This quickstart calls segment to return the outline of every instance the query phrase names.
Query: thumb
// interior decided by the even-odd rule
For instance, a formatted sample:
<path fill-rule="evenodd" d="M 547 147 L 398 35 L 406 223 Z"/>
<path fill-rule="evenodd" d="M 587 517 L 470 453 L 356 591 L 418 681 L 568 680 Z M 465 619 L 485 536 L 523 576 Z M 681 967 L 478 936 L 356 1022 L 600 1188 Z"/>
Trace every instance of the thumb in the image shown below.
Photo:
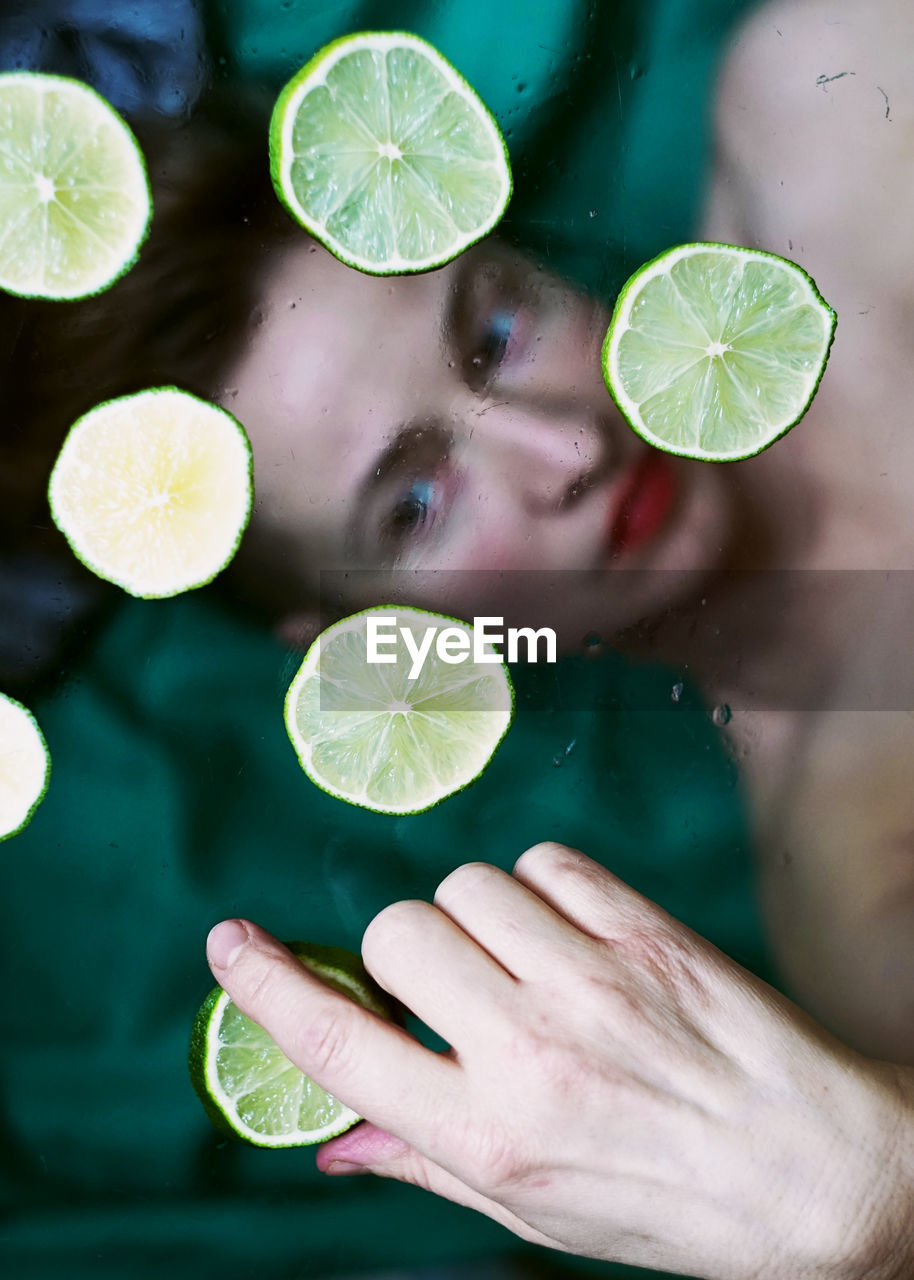
<path fill-rule="evenodd" d="M 317 1165 L 321 1172 L 332 1175 L 369 1173 L 415 1185 L 451 1201 L 482 1213 L 498 1222 L 523 1239 L 553 1248 L 562 1248 L 558 1243 L 530 1226 L 507 1208 L 474 1189 L 400 1139 L 366 1121 L 318 1148 Z"/>
<path fill-rule="evenodd" d="M 407 1161 L 414 1163 L 425 1159 L 404 1141 L 365 1120 L 339 1137 L 320 1145 L 317 1154 L 317 1166 L 321 1172 L 332 1175 L 372 1172 L 382 1176 L 396 1177 L 404 1181 L 416 1181 L 405 1176 Z"/>

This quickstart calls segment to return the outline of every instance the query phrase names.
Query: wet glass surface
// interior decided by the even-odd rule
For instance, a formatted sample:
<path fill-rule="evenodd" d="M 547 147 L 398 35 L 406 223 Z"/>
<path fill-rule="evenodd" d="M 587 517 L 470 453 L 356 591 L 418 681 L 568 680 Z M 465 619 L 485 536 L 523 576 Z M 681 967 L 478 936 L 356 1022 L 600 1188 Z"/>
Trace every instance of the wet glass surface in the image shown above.
<path fill-rule="evenodd" d="M 186 1041 L 195 1010 L 211 984 L 202 943 L 215 920 L 243 914 L 278 934 L 356 948 L 370 919 L 396 898 L 427 898 L 457 864 L 482 859 L 508 870 L 526 846 L 553 839 L 583 850 L 864 1050 L 891 1057 L 898 1010 L 853 980 L 868 931 L 843 907 L 822 927 L 794 858 L 816 828 L 835 840 L 880 807 L 893 834 L 905 834 L 911 690 L 906 355 L 898 339 L 898 218 L 876 197 L 880 133 L 904 114 L 893 58 L 814 11 L 783 25 L 780 8 L 763 6 L 716 80 L 735 27 L 761 6 L 712 0 L 642 4 L 414 3 L 141 3 L 113 14 L 99 3 L 43 0 L 0 16 L 0 67 L 45 69 L 89 80 L 131 120 L 149 158 L 157 222 L 139 265 L 109 293 L 79 305 L 0 300 L 0 363 L 7 403 L 0 435 L 0 688 L 34 709 L 53 755 L 52 785 L 30 828 L 3 846 L 7 1033 L 3 1059 L 3 1188 L 14 1207 L 3 1245 L 11 1275 L 105 1279 L 125 1275 L 338 1276 L 467 1265 L 559 1270 L 553 1255 L 523 1246 L 492 1222 L 392 1182 L 320 1178 L 309 1152 L 244 1149 L 212 1131 L 186 1079 Z M 264 130 L 277 89 L 325 41 L 348 31 L 414 29 L 449 57 L 492 109 L 510 150 L 516 190 L 497 235 L 440 272 L 394 280 L 362 276 L 330 257 L 287 219 L 270 189 Z M 599 355 L 616 292 L 633 270 L 670 245 L 697 237 L 750 244 L 797 257 L 839 312 L 838 343 L 810 417 L 765 456 L 726 467 L 648 458 L 603 387 Z M 316 790 L 300 770 L 282 724 L 283 697 L 307 646 L 327 620 L 391 599 L 558 632 L 560 662 L 516 669 L 516 722 L 483 778 L 430 813 L 400 819 L 349 808 Z M 65 427 L 95 402 L 144 387 L 175 383 L 224 405 L 245 425 L 254 446 L 256 509 L 235 564 L 214 585 L 169 601 L 136 601 L 81 570 L 51 525 L 43 493 Z M 881 902 L 897 883 L 842 863 L 842 895 Z M 834 115 L 856 148 L 854 179 L 837 160 Z M 621 1277 L 632 1269 L 562 1260 L 561 1267 Z M 884 962 L 902 973 L 904 951 L 886 934 Z M 887 226 L 878 254 L 864 233 L 869 218 Z M 847 182 L 872 193 L 851 215 Z M 812 894 L 831 874 L 816 861 Z M 826 935 L 844 930 L 846 956 Z"/>

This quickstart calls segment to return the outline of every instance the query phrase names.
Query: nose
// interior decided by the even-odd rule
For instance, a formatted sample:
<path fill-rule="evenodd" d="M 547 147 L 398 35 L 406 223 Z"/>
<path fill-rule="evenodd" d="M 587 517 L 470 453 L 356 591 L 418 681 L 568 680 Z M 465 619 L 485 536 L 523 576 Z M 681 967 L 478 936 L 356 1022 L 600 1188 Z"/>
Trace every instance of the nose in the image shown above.
<path fill-rule="evenodd" d="M 540 409 L 497 401 L 468 414 L 466 421 L 465 453 L 466 465 L 479 473 L 480 481 L 504 498 L 512 494 L 528 515 L 540 515 L 564 509 L 590 488 L 606 472 L 609 462 L 608 438 L 602 424 L 593 414 L 579 410 L 566 412 Z"/>

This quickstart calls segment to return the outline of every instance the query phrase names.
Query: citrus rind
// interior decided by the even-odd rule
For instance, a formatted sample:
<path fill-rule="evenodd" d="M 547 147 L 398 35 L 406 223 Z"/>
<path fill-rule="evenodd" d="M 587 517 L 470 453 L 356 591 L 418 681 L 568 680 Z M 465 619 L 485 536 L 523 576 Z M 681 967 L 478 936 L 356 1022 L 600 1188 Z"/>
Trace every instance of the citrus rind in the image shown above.
<path fill-rule="evenodd" d="M 51 771 L 51 758 L 47 743 L 34 715 L 21 703 L 8 695 L 0 694 L 0 842 L 11 838 L 21 832 L 30 823 L 48 788 Z"/>
<path fill-rule="evenodd" d="M 602 348 L 602 369 L 607 388 L 632 429 L 648 444 L 679 456 L 714 462 L 738 461 L 759 454 L 788 432 L 805 415 L 822 379 L 838 319 L 807 272 L 796 264 L 773 253 L 717 242 L 694 242 L 665 251 L 632 274 L 619 294 Z M 705 319 L 676 283 L 676 267 L 705 255 L 705 266 L 724 259 L 742 263 L 741 279 L 757 263 L 756 277 L 782 289 L 782 297 L 771 302 L 771 322 L 785 326 L 778 340 L 789 353 L 781 368 L 768 357 L 764 342 L 729 346 L 727 326 L 742 303 L 733 303 L 738 287 L 726 301 L 733 304 L 723 319 L 721 331 L 708 334 Z M 723 365 L 728 356 L 745 364 L 755 361 L 761 384 L 752 387 L 750 378 L 733 378 L 728 365 L 726 386 L 739 403 L 737 414 L 727 413 L 724 395 L 715 393 L 709 368 L 719 356 Z M 632 393 L 635 376 L 622 373 L 625 344 L 640 344 L 642 389 L 649 393 L 637 399 Z M 679 294 L 666 311 L 678 310 L 680 320 L 665 325 L 656 318 L 664 310 L 647 296 L 650 289 Z M 731 435 L 735 442 L 728 446 L 702 444 L 702 437 L 713 438 L 708 423 L 716 424 L 717 437 Z M 663 429 L 646 413 L 646 404 L 663 405 L 658 417 Z M 705 395 L 710 395 L 712 413 L 702 416 Z M 666 363 L 668 382 L 656 377 Z M 639 321 L 647 311 L 648 320 L 640 330 Z M 790 341 L 789 325 L 795 325 L 794 341 Z M 746 414 L 744 422 L 739 421 L 739 408 Z M 754 325 L 757 334 L 765 323 Z M 767 402 L 772 412 L 762 412 Z"/>
<path fill-rule="evenodd" d="M 391 688 L 392 673 L 402 673 L 400 666 L 381 666 L 370 671 L 364 639 L 368 616 L 394 616 L 413 628 L 446 625 L 471 633 L 473 628 L 463 620 L 417 608 L 386 604 L 360 611 L 326 628 L 310 646 L 286 694 L 284 709 L 285 726 L 302 768 L 313 783 L 330 796 L 375 812 L 401 816 L 421 813 L 471 785 L 484 773 L 512 722 L 515 707 L 513 685 L 506 664 L 490 644 L 485 649 L 494 659 L 482 668 L 470 660 L 462 667 L 447 666 L 431 650 L 414 685 L 400 679 L 397 688 Z M 347 636 L 351 651 L 343 657 L 361 662 L 359 681 L 355 686 L 334 676 L 322 683 L 322 658 L 327 669 L 326 651 Z M 424 753 L 414 730 L 408 731 L 405 712 L 412 712 L 427 737 L 429 750 Z M 302 731 L 302 715 L 321 728 L 328 726 L 325 734 Z M 326 761 L 343 762 L 343 776 L 330 777 Z M 324 696 L 337 703 L 336 709 L 321 706 Z M 348 768 L 359 785 L 344 784 Z M 428 763 L 428 751 L 437 756 L 438 769 Z M 391 802 L 390 791 L 398 792 L 398 800 Z M 374 733 L 374 749 L 366 745 Z"/>
<path fill-rule="evenodd" d="M 488 234 L 498 224 L 511 197 L 513 185 L 508 150 L 494 117 L 464 78 L 433 46 L 411 33 L 392 31 L 349 34 L 324 45 L 286 84 L 275 103 L 269 130 L 270 169 L 277 196 L 291 216 L 344 264 L 374 275 L 417 273 L 441 267 Z M 357 146 L 343 149 L 320 137 L 319 116 L 309 135 L 317 139 L 304 150 L 296 148 L 295 131 L 306 127 L 299 119 L 304 98 L 320 90 L 333 95 L 328 79 L 345 59 L 366 53 L 384 55 L 405 51 L 419 56 L 448 89 L 438 107 L 450 96 L 457 116 L 449 124 L 448 144 L 439 148 L 441 154 L 427 153 L 419 166 L 410 163 L 408 151 L 401 151 L 390 134 L 394 131 L 385 72 L 384 109 L 376 131 L 346 106 L 321 113 L 352 134 Z M 440 249 L 424 252 L 401 253 L 400 241 L 421 238 L 421 219 L 410 224 L 403 211 L 410 209 L 414 217 L 417 203 L 427 223 L 452 224 L 453 230 Z M 355 247 L 359 229 L 366 225 L 366 213 L 378 235 L 391 237 L 387 249 L 369 254 Z M 474 137 L 485 146 L 485 157 L 474 156 L 471 148 L 461 152 L 468 121 L 475 125 Z M 484 178 L 493 188 L 473 217 L 466 217 L 471 202 L 479 201 L 479 178 Z M 377 113 L 376 92 L 361 93 L 366 114 Z M 350 180 L 336 206 L 329 205 L 342 175 Z M 386 164 L 387 183 L 373 186 L 378 166 Z M 418 201 L 394 193 L 394 188 L 419 194 Z M 429 183 L 422 169 L 436 173 L 440 182 Z M 448 186 L 461 192 L 461 198 L 452 201 Z M 306 198 L 296 188 L 295 176 L 305 186 Z M 425 123 L 425 115 L 412 122 L 414 129 Z M 458 225 L 453 215 L 460 216 L 467 225 Z"/>
<path fill-rule="evenodd" d="M 69 77 L 29 71 L 0 72 L 0 288 L 21 297 L 72 301 L 102 293 L 133 267 L 149 231 L 153 199 L 145 160 L 137 139 L 123 117 L 87 83 Z M 35 94 L 34 102 L 22 94 Z"/>
<path fill-rule="evenodd" d="M 250 442 L 241 423 L 224 409 L 176 387 L 159 387 L 103 402 L 79 418 L 70 429 L 51 474 L 48 493 L 51 515 L 76 555 L 93 573 L 139 598 L 160 599 L 201 587 L 212 581 L 233 559 L 250 518 L 253 502 L 253 457 Z"/>
<path fill-rule="evenodd" d="M 188 1062 L 192 1083 L 211 1121 L 222 1131 L 251 1144 L 266 1148 L 285 1148 L 312 1145 L 340 1135 L 360 1121 L 361 1117 L 311 1081 L 277 1049 L 267 1034 L 234 1006 L 227 993 L 217 986 L 210 992 L 196 1014 L 191 1034 Z M 239 1103 L 245 1095 L 230 1095 L 221 1081 L 232 1072 L 232 1050 L 239 1054 L 237 1046 L 225 1045 L 220 1034 L 228 1015 L 236 1028 L 246 1023 L 251 1045 L 239 1051 L 243 1060 L 267 1057 L 279 1067 L 282 1077 L 281 1093 L 314 1096 L 326 1107 L 329 1119 L 320 1127 L 304 1129 L 290 1126 L 286 1131 L 269 1133 L 251 1126 L 240 1112 Z M 317 976 L 365 1008 L 390 1021 L 400 1021 L 395 1003 L 366 973 L 359 957 L 340 948 L 291 941 L 285 945 Z"/>

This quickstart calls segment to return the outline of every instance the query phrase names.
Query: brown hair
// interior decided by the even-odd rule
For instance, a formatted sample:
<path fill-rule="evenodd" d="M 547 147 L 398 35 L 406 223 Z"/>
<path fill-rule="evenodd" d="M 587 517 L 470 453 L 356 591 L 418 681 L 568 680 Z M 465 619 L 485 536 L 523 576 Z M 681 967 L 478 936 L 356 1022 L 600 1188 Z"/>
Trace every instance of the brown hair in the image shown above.
<path fill-rule="evenodd" d="M 300 234 L 274 196 L 267 159 L 267 117 L 262 96 L 251 90 L 229 110 L 223 97 L 206 101 L 185 126 L 146 127 L 139 136 L 149 165 L 154 211 L 150 233 L 136 265 L 112 287 L 96 297 L 68 304 L 3 297 L 0 307 L 0 370 L 3 410 L 0 422 L 0 523 L 7 534 L 33 520 L 43 506 L 48 473 L 68 427 L 81 414 L 103 400 L 154 385 L 174 384 L 203 396 L 213 396 L 226 365 L 242 345 L 256 304 L 260 262 L 271 243 Z"/>
<path fill-rule="evenodd" d="M 154 211 L 149 235 L 133 268 L 112 287 L 96 297 L 76 302 L 44 302 L 0 294 L 0 550 L 9 566 L 36 556 L 59 558 L 68 578 L 78 581 L 82 572 L 50 520 L 46 496 L 48 477 L 67 430 L 77 418 L 99 402 L 151 386 L 173 384 L 210 399 L 217 395 L 224 370 L 243 345 L 256 311 L 261 268 L 273 246 L 304 234 L 289 218 L 275 197 L 269 175 L 267 129 L 271 99 L 254 88 L 227 99 L 223 90 L 207 98 L 185 124 L 139 125 L 136 131 L 148 162 Z M 3 625 L 15 628 L 16 620 L 8 616 Z"/>

